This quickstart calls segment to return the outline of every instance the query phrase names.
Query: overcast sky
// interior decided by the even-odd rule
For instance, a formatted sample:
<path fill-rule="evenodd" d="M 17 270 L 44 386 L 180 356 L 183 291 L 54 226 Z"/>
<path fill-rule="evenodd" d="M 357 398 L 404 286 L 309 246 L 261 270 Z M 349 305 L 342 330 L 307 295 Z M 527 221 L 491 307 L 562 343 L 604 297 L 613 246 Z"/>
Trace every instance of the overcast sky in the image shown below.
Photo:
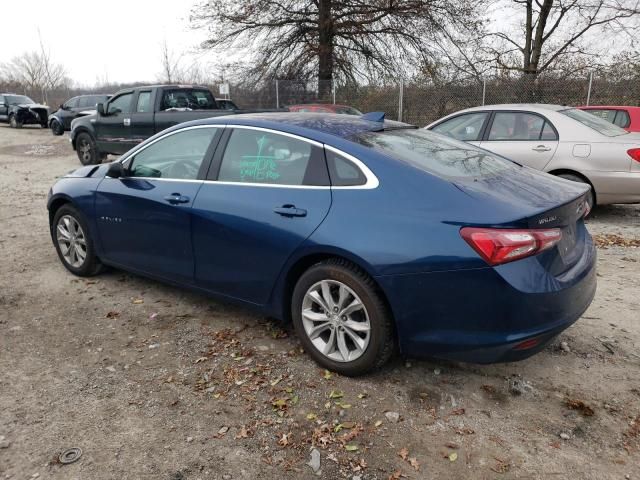
<path fill-rule="evenodd" d="M 187 27 L 189 12 L 196 0 L 112 0 L 106 1 L 84 0 L 21 0 L 1 2 L 2 34 L 3 41 L 0 47 L 0 64 L 28 51 L 39 50 L 38 27 L 53 60 L 64 65 L 73 81 L 91 86 L 99 78 L 119 82 L 154 81 L 161 69 L 160 50 L 164 37 L 174 52 L 191 52 L 204 37 L 204 31 L 191 31 Z"/>

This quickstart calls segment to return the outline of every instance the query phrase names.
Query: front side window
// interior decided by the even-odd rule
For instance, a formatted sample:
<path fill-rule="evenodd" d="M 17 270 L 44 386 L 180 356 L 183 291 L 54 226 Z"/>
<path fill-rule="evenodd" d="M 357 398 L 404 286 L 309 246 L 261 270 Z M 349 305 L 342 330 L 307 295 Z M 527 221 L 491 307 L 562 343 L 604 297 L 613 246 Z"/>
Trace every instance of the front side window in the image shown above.
<path fill-rule="evenodd" d="M 140 113 L 144 113 L 151 112 L 151 104 L 150 106 L 151 92 L 149 91 L 143 91 L 139 93 L 137 103 L 136 112 Z"/>
<path fill-rule="evenodd" d="M 134 155 L 128 168 L 130 177 L 146 177 L 193 180 L 197 179 L 199 170 L 217 130 L 216 128 L 195 128 L 177 132 L 166 136 Z"/>
<path fill-rule="evenodd" d="M 572 108 L 560 111 L 564 115 L 571 118 L 605 136 L 613 137 L 628 134 L 628 132 L 618 126 L 608 122 L 597 116 L 579 109 Z"/>
<path fill-rule="evenodd" d="M 317 161 L 318 157 L 318 149 L 306 141 L 274 133 L 250 129 L 234 129 L 227 144 L 222 160 L 218 177 L 219 181 L 246 183 L 258 183 L 280 185 L 311 185 L 318 184 L 317 179 L 321 174 L 320 169 L 324 168 L 326 178 L 326 169 L 322 163 Z"/>
<path fill-rule="evenodd" d="M 175 89 L 173 90 L 165 90 L 162 97 L 161 108 L 162 111 L 181 110 L 206 110 L 217 109 L 217 105 L 213 96 L 210 91 L 206 90 L 186 89 Z"/>
<path fill-rule="evenodd" d="M 435 132 L 449 136 L 458 140 L 467 141 L 479 141 L 483 125 L 489 114 L 486 112 L 479 112 L 477 113 L 470 113 L 457 116 L 441 123 L 431 129 Z"/>
<path fill-rule="evenodd" d="M 71 99 L 70 99 L 64 104 L 65 108 L 75 108 L 78 106 L 79 98 L 80 97 L 75 97 Z"/>
<path fill-rule="evenodd" d="M 130 113 L 131 109 L 130 105 L 132 99 L 133 93 L 127 93 L 114 98 L 108 105 L 107 114 Z"/>
<path fill-rule="evenodd" d="M 424 129 L 397 129 L 385 131 L 361 133 L 353 137 L 354 141 L 425 171 L 448 178 L 491 176 L 511 168 L 518 168 L 514 163 L 468 144 L 452 139 L 448 139 Z"/>
<path fill-rule="evenodd" d="M 497 112 L 495 116 L 489 132 L 488 141 L 515 141 L 556 140 L 555 132 L 548 122 L 542 117 L 531 113 L 521 112 Z"/>

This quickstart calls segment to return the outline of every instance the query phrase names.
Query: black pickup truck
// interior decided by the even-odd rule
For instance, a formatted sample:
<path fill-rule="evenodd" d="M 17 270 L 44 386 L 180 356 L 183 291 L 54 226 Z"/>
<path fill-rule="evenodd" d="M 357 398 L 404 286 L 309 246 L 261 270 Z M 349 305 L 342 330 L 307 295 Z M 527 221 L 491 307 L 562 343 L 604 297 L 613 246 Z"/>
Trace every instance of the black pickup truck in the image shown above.
<path fill-rule="evenodd" d="M 256 112 L 256 110 L 226 110 L 221 108 L 208 88 L 195 86 L 161 85 L 134 88 L 119 91 L 105 103 L 97 103 L 97 114 L 78 118 L 72 121 L 70 137 L 72 145 L 83 165 L 96 164 L 102 162 L 108 154 L 121 155 L 144 140 L 163 130 L 176 124 L 196 119 L 235 114 Z"/>

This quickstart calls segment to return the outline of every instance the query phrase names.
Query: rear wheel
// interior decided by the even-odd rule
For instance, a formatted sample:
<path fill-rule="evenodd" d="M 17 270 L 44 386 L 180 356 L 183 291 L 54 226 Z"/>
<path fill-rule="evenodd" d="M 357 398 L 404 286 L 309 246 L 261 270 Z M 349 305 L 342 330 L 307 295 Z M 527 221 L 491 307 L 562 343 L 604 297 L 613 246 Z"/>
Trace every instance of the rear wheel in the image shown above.
<path fill-rule="evenodd" d="M 80 211 L 68 204 L 59 208 L 54 217 L 52 227 L 52 237 L 59 257 L 64 266 L 72 273 L 79 276 L 92 276 L 102 271 L 102 265 L 96 255 L 86 222 Z"/>
<path fill-rule="evenodd" d="M 78 134 L 76 141 L 76 149 L 78 158 L 83 165 L 92 165 L 100 163 L 105 159 L 107 155 L 98 151 L 96 144 L 92 137 L 86 131 Z"/>
<path fill-rule="evenodd" d="M 22 128 L 23 124 L 22 122 L 18 120 L 15 114 L 13 114 L 9 116 L 9 123 L 12 128 Z"/>
<path fill-rule="evenodd" d="M 574 174 L 568 173 L 562 173 L 556 176 L 572 181 L 585 184 L 590 185 L 584 178 Z M 593 188 L 591 188 L 587 196 L 587 201 L 590 212 L 595 205 L 595 198 Z"/>
<path fill-rule="evenodd" d="M 64 133 L 64 129 L 62 125 L 58 120 L 54 119 L 52 119 L 50 127 L 53 135 L 58 136 L 63 135 Z"/>
<path fill-rule="evenodd" d="M 360 269 L 343 260 L 335 259 L 314 265 L 301 276 L 297 283 L 292 296 L 292 317 L 295 330 L 308 354 L 323 367 L 348 376 L 361 375 L 380 367 L 387 362 L 394 350 L 394 332 L 391 315 L 379 291 L 372 279 Z"/>

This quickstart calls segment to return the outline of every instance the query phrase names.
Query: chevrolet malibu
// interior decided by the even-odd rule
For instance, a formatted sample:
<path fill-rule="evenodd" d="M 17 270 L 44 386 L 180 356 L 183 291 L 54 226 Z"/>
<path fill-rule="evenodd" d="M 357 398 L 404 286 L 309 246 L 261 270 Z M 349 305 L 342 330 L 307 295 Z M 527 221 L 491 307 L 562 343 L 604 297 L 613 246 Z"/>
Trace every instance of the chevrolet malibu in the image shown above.
<path fill-rule="evenodd" d="M 271 113 L 220 117 L 181 124 L 155 135 L 110 164 L 83 167 L 63 177 L 52 188 L 48 200 L 51 235 L 60 260 L 71 273 L 82 276 L 97 274 L 107 265 L 239 303 L 292 324 L 305 349 L 321 366 L 348 375 L 359 375 L 382 366 L 396 349 L 406 356 L 428 356 L 482 363 L 512 361 L 531 356 L 581 316 L 592 300 L 596 290 L 595 248 L 582 220 L 587 212 L 588 187 L 533 170 L 457 140 L 371 114 L 357 116 L 305 113 Z"/>

